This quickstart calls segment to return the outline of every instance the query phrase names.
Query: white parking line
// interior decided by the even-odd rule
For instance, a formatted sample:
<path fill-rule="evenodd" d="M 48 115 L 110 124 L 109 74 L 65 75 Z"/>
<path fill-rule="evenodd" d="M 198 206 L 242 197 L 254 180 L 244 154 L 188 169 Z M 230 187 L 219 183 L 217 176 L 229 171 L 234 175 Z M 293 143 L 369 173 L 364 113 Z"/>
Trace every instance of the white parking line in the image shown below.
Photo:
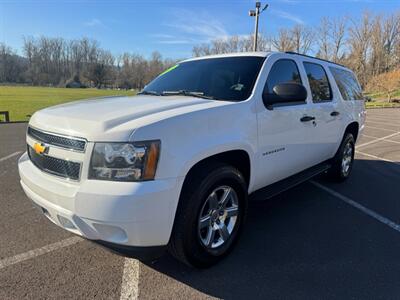
<path fill-rule="evenodd" d="M 366 125 L 363 127 L 367 128 L 376 129 L 385 131 L 398 132 L 396 130 L 386 129 L 381 128 L 372 126 L 368 126 Z"/>
<path fill-rule="evenodd" d="M 393 163 L 399 165 L 400 165 L 400 162 L 398 162 L 388 159 L 383 158 L 373 155 L 363 152 L 356 150 L 356 153 L 358 153 L 365 156 L 380 160 Z"/>
<path fill-rule="evenodd" d="M 390 142 L 398 144 L 400 144 L 400 141 L 397 141 L 389 139 L 385 139 L 384 141 Z"/>
<path fill-rule="evenodd" d="M 400 120 L 400 117 L 398 118 L 389 119 L 391 118 L 384 118 L 372 117 L 368 116 L 366 122 L 381 122 L 383 124 L 388 125 L 393 124 L 398 125 Z"/>
<path fill-rule="evenodd" d="M 317 187 L 327 192 L 341 200 L 357 209 L 373 218 L 386 225 L 399 232 L 400 232 L 400 225 L 379 214 L 372 210 L 347 197 L 323 185 L 312 180 L 311 183 Z"/>
<path fill-rule="evenodd" d="M 368 113 L 367 111 L 367 116 L 379 118 L 383 119 L 392 118 L 396 118 L 396 115 L 378 114 L 380 113 Z"/>
<path fill-rule="evenodd" d="M 139 289 L 139 261 L 135 259 L 125 258 L 123 274 L 121 287 L 121 291 L 120 300 L 134 300 L 138 299 Z"/>
<path fill-rule="evenodd" d="M 22 151 L 19 151 L 15 152 L 7 156 L 0 158 L 0 162 L 2 162 L 15 156 L 21 153 L 22 153 Z"/>
<path fill-rule="evenodd" d="M 398 144 L 400 144 L 400 141 L 397 141 L 385 138 L 384 141 L 386 142 L 390 142 Z M 362 134 L 363 137 L 372 138 L 376 139 L 377 138 L 379 137 L 368 135 Z"/>
<path fill-rule="evenodd" d="M 83 241 L 83 239 L 78 237 L 71 237 L 55 243 L 47 245 L 43 247 L 39 248 L 11 257 L 0 260 L 0 269 L 28 260 L 42 255 L 62 248 L 75 244 L 81 241 Z"/>
<path fill-rule="evenodd" d="M 400 124 L 395 124 L 386 122 L 382 122 L 376 121 L 367 120 L 367 123 L 374 123 L 390 126 L 395 126 L 399 127 L 400 125 Z"/>
<path fill-rule="evenodd" d="M 383 125 L 383 126 L 387 125 L 392 126 L 400 126 L 400 121 L 392 120 L 388 120 L 384 122 L 379 121 L 379 119 L 373 119 L 371 120 L 367 120 L 367 123 L 379 123 Z"/>
<path fill-rule="evenodd" d="M 363 133 L 362 136 L 364 137 L 371 138 L 375 138 L 373 139 L 379 138 L 379 137 L 368 135 L 367 135 Z"/>
<path fill-rule="evenodd" d="M 358 145 L 357 144 L 357 148 L 369 145 L 373 143 L 375 143 L 379 141 L 385 140 L 386 139 L 397 135 L 400 134 L 400 132 L 397 132 L 380 138 L 377 138 L 371 141 Z"/>

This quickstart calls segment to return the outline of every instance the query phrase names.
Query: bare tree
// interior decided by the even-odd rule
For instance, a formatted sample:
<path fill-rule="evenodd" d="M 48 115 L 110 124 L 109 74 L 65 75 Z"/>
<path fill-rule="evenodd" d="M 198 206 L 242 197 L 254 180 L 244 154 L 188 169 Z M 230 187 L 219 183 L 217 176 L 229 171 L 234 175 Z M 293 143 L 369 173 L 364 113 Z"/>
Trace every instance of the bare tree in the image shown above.
<path fill-rule="evenodd" d="M 292 41 L 294 45 L 293 46 L 294 49 L 297 53 L 306 54 L 310 51 L 312 46 L 314 35 L 313 31 L 309 28 L 304 26 L 305 25 L 297 25 L 291 29 L 290 36 Z"/>
<path fill-rule="evenodd" d="M 364 12 L 361 18 L 349 18 L 345 16 L 334 18 L 322 18 L 318 27 L 315 31 L 302 25 L 297 25 L 291 28 L 281 28 L 276 35 L 269 40 L 262 37 L 263 43 L 259 43 L 261 51 L 273 49 L 279 51 L 294 51 L 305 54 L 311 53 L 321 58 L 347 65 L 355 71 L 359 78 L 362 86 L 366 85 L 371 77 L 400 67 L 400 10 L 390 15 L 384 16 Z M 228 39 L 214 41 L 209 44 L 202 44 L 193 48 L 194 56 L 231 52 L 252 51 L 252 36 L 247 37 L 232 37 Z"/>
<path fill-rule="evenodd" d="M 96 57 L 92 57 L 90 62 L 89 60 L 88 65 L 86 72 L 87 77 L 97 88 L 101 88 L 104 85 L 108 83 L 111 85 L 110 82 L 113 78 L 113 73 L 112 69 L 114 64 L 114 58 L 110 52 L 103 50 L 98 50 Z"/>
<path fill-rule="evenodd" d="M 368 63 L 368 53 L 371 41 L 372 24 L 371 20 L 371 16 L 369 12 L 365 12 L 360 20 L 354 19 L 350 20 L 352 24 L 349 29 L 349 34 L 348 45 L 350 49 L 350 52 L 348 56 L 347 63 L 356 73 L 362 85 L 365 86 L 368 80 L 370 73 L 367 67 Z"/>
<path fill-rule="evenodd" d="M 330 35 L 332 42 L 332 54 L 330 58 L 332 60 L 335 62 L 341 62 L 343 59 L 344 55 L 342 51 L 345 45 L 345 38 L 347 22 L 348 18 L 346 16 L 333 19 L 331 23 L 331 37 Z"/>
<path fill-rule="evenodd" d="M 248 52 L 253 51 L 253 35 L 249 35 L 245 36 L 233 36 L 226 38 L 222 38 L 213 40 L 208 44 L 201 44 L 193 47 L 192 51 L 194 57 L 216 54 L 230 53 L 241 52 Z M 259 34 L 258 39 L 258 51 L 267 51 L 271 49 L 268 39 L 261 34 Z"/>
<path fill-rule="evenodd" d="M 193 56 L 196 57 L 207 55 L 210 55 L 212 53 L 211 50 L 211 46 L 209 44 L 203 43 L 203 44 L 195 46 L 193 48 L 192 53 L 193 51 Z"/>
<path fill-rule="evenodd" d="M 382 20 L 382 16 L 376 16 L 372 22 L 371 28 L 370 41 L 370 54 L 369 61 L 370 67 L 369 67 L 371 75 L 374 76 L 381 73 L 385 67 L 385 41 L 383 24 Z"/>
<path fill-rule="evenodd" d="M 98 87 L 119 87 L 140 89 L 164 70 L 176 63 L 176 60 L 163 59 L 160 53 L 154 52 L 149 59 L 134 53 L 128 53 L 115 57 L 108 51 L 100 47 L 97 41 L 86 38 L 70 41 L 62 38 L 42 36 L 38 38 L 28 37 L 23 38 L 23 56 L 19 56 L 16 51 L 4 44 L 0 44 L 0 82 L 21 82 L 36 85 L 64 86 L 68 82 L 78 81 L 87 86 Z M 258 47 L 259 51 L 268 51 L 272 49 L 280 51 L 294 51 L 307 54 L 315 54 L 319 57 L 347 65 L 356 72 L 363 86 L 365 86 L 380 75 L 400 68 L 400 11 L 387 15 L 378 15 L 370 13 L 365 13 L 359 18 L 350 19 L 346 17 L 330 18 L 322 18 L 318 27 L 314 30 L 303 25 L 280 29 L 275 36 L 266 38 L 263 34 L 259 34 Z M 220 38 L 193 47 L 193 56 L 199 56 L 222 53 L 253 51 L 253 34 Z"/>
<path fill-rule="evenodd" d="M 280 29 L 277 36 L 273 37 L 271 41 L 273 47 L 278 51 L 295 51 L 295 46 L 296 46 L 293 40 L 292 39 L 291 31 L 287 29 L 283 28 L 285 29 Z"/>
<path fill-rule="evenodd" d="M 239 37 L 240 36 L 233 36 L 227 40 L 226 43 L 226 47 L 227 51 L 231 53 L 235 52 L 239 52 L 240 50 L 241 42 L 240 44 L 241 40 Z"/>
<path fill-rule="evenodd" d="M 397 64 L 400 64 L 400 52 L 397 56 L 397 62 L 396 59 L 396 47 L 399 48 L 400 46 L 400 11 L 391 15 L 383 21 L 383 43 L 385 55 L 385 66 L 383 70 L 388 71 Z"/>
<path fill-rule="evenodd" d="M 24 71 L 25 65 L 23 59 L 16 55 L 16 52 L 12 49 L 4 44 L 0 43 L 0 82 L 4 83 L 5 82 L 20 82 L 22 78 L 21 78 Z"/>
<path fill-rule="evenodd" d="M 331 24 L 329 20 L 325 17 L 323 18 L 322 18 L 319 26 L 317 30 L 317 37 L 318 49 L 317 56 L 324 59 L 330 59 L 332 50 L 330 38 L 331 30 Z"/>

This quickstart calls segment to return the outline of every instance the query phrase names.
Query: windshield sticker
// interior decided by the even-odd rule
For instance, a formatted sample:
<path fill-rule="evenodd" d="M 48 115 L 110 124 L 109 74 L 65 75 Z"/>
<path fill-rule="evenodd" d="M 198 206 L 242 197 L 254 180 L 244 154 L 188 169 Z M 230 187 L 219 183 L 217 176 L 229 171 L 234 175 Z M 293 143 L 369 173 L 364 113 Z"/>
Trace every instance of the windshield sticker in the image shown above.
<path fill-rule="evenodd" d="M 161 76 L 175 69 L 180 65 L 178 64 L 174 66 L 169 68 L 160 74 L 159 76 Z"/>

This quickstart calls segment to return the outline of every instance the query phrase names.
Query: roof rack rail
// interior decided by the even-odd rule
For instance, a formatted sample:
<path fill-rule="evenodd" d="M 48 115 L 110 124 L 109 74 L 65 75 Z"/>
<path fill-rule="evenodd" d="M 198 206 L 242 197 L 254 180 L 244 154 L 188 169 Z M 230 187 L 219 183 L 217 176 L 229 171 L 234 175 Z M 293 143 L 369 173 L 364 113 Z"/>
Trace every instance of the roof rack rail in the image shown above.
<path fill-rule="evenodd" d="M 290 54 L 298 55 L 310 58 L 315 59 L 326 62 L 340 66 L 345 68 L 349 68 L 344 65 L 330 61 L 325 59 L 319 58 L 312 56 L 304 54 L 299 53 L 292 51 L 285 51 L 285 53 Z"/>

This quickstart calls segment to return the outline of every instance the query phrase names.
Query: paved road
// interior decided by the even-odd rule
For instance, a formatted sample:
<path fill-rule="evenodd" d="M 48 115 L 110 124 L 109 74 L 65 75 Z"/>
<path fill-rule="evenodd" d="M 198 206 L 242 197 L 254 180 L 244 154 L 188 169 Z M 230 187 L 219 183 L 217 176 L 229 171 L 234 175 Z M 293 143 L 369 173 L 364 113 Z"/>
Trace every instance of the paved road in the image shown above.
<path fill-rule="evenodd" d="M 19 186 L 16 162 L 20 151 L 24 151 L 25 124 L 0 125 L 0 299 L 44 298 L 155 299 L 219 298 L 254 299 L 364 299 L 371 298 L 396 299 L 400 293 L 400 224 L 400 137 L 400 109 L 369 109 L 365 134 L 358 140 L 356 160 L 351 178 L 345 184 L 332 184 L 318 177 L 267 201 L 250 203 L 248 220 L 241 241 L 229 257 L 220 264 L 210 269 L 201 271 L 190 269 L 178 263 L 168 256 L 151 263 L 142 263 L 115 255 L 89 242 L 75 237 L 52 224 L 32 207 Z"/>

